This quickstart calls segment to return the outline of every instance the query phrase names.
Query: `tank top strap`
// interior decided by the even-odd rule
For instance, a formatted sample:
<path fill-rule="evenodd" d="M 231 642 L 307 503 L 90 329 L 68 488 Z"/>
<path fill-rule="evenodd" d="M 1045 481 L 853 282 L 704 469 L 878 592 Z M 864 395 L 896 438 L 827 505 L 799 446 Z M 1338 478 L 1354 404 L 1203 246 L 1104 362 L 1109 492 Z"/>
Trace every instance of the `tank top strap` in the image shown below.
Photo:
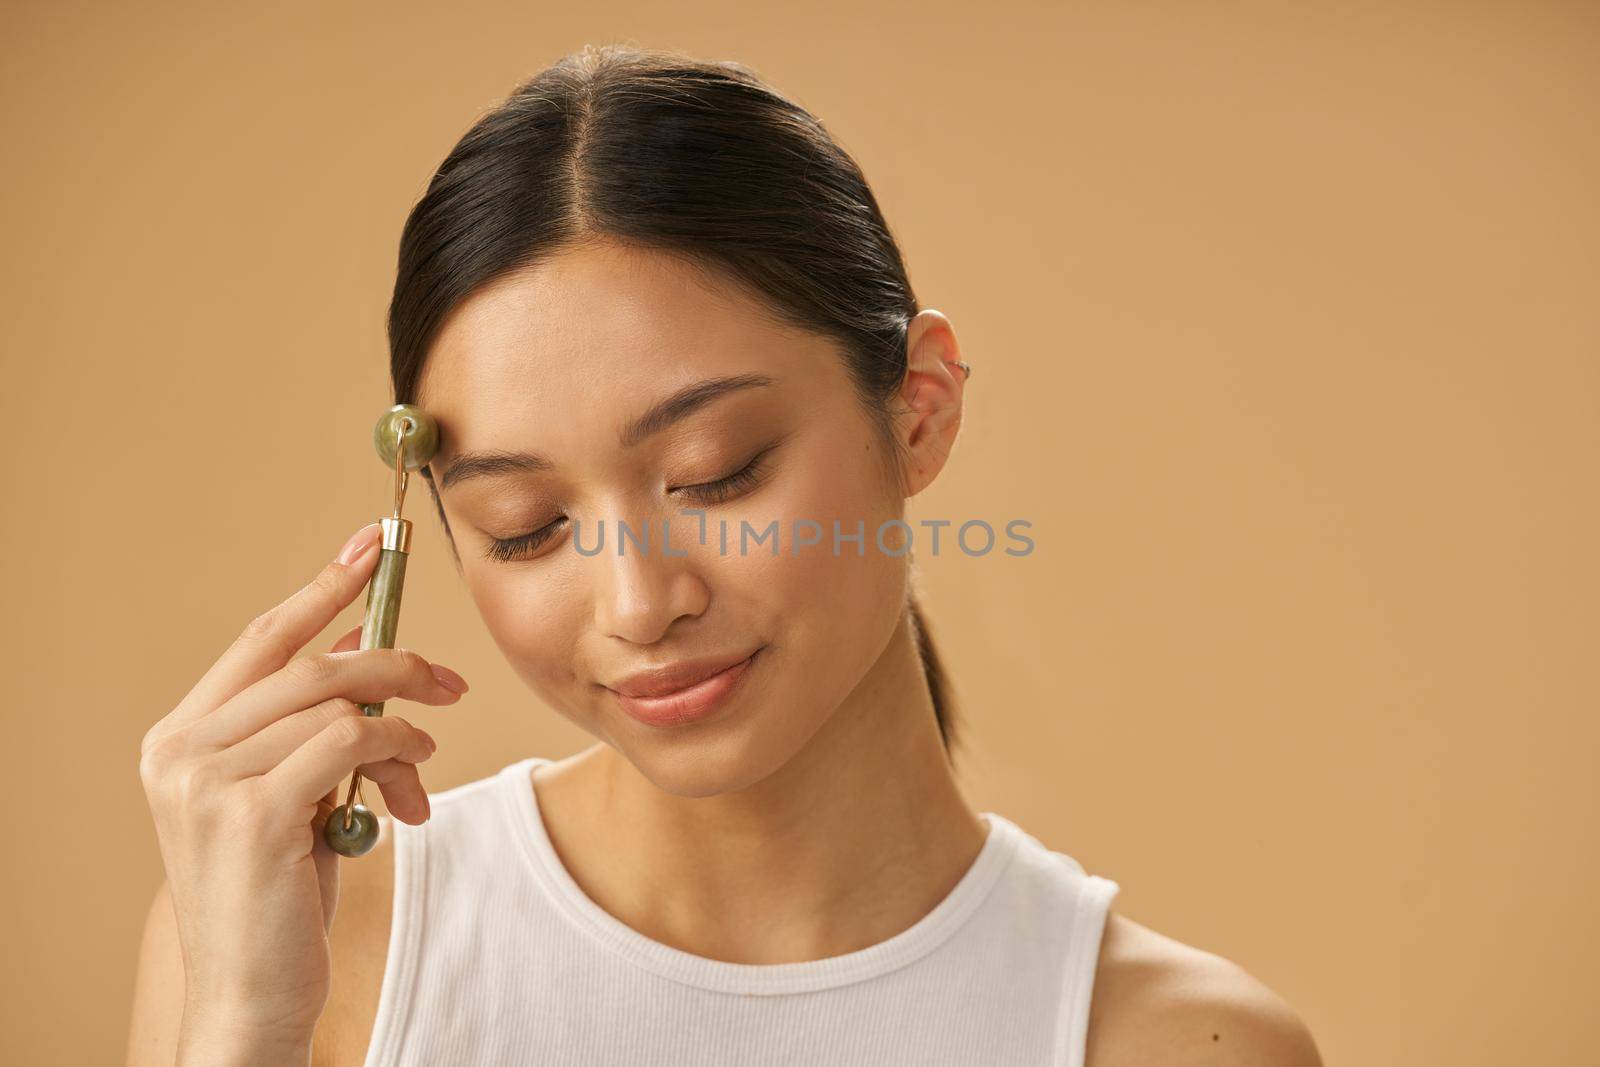
<path fill-rule="evenodd" d="M 1068 919 L 1070 927 L 1062 988 L 1060 1043 L 1058 1061 L 1059 1067 L 1085 1067 L 1087 1032 L 1101 944 L 1111 904 L 1120 887 L 1117 882 L 1103 876 L 1082 874 L 1075 860 L 1070 863 L 1080 873 L 1075 900 Z"/>

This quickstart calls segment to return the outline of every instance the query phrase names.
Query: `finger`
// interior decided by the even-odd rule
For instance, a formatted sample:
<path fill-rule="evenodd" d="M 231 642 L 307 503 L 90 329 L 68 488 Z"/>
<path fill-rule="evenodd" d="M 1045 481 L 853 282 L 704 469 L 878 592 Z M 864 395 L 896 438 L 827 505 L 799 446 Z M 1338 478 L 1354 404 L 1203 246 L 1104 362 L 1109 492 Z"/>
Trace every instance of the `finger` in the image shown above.
<path fill-rule="evenodd" d="M 288 598 L 252 621 L 167 717 L 174 729 L 198 720 L 255 682 L 282 668 L 300 649 L 326 627 L 355 598 L 368 581 L 380 554 L 378 547 L 379 524 L 372 523 L 357 532 L 370 540 L 368 546 L 350 565 L 331 560 L 314 579 Z"/>
<path fill-rule="evenodd" d="M 342 696 L 336 696 L 273 721 L 261 729 L 219 752 L 217 756 L 230 778 L 243 779 L 262 775 L 283 761 L 292 752 L 340 717 L 364 715 L 358 702 Z M 210 728 L 208 721 L 191 729 L 199 730 Z M 196 738 L 197 743 L 205 743 L 202 739 Z"/>
<path fill-rule="evenodd" d="M 343 697 L 335 697 L 278 719 L 255 733 L 219 752 L 216 756 L 231 779 L 244 779 L 262 775 L 283 761 L 292 752 L 340 717 L 359 716 L 365 714 L 358 703 Z"/>
<path fill-rule="evenodd" d="M 277 764 L 287 754 L 338 714 L 360 714 L 360 709 L 354 703 L 337 698 L 298 712 L 269 726 L 230 750 L 238 753 L 239 759 L 229 761 L 230 768 L 240 777 L 258 776 Z M 359 648 L 364 624 L 356 624 L 339 637 L 330 648 L 331 652 L 351 651 Z M 256 739 L 262 739 L 261 751 L 255 751 Z M 284 725 L 292 722 L 299 722 L 299 728 Z M 251 746 L 250 751 L 238 752 L 243 746 Z M 338 805 L 335 800 L 328 805 L 330 809 Z M 328 855 L 336 859 L 337 855 L 329 849 Z"/>
<path fill-rule="evenodd" d="M 430 804 L 420 776 L 420 768 L 415 764 L 396 759 L 366 765 L 360 769 L 364 777 L 377 783 L 389 813 L 402 821 L 415 825 L 425 822 L 430 814 Z"/>
<path fill-rule="evenodd" d="M 418 765 L 399 759 L 390 759 L 355 767 L 365 779 L 377 783 L 388 813 L 405 822 L 415 825 L 425 821 L 432 813 L 426 789 L 422 784 Z M 319 802 L 314 821 L 319 832 L 324 819 L 342 804 L 346 786 L 342 782 Z M 425 736 L 432 736 L 418 730 Z"/>
<path fill-rule="evenodd" d="M 364 628 L 363 624 L 357 624 L 338 638 L 328 651 L 336 652 L 357 650 L 360 646 L 361 635 Z"/>
<path fill-rule="evenodd" d="M 430 663 L 409 648 L 359 650 L 315 655 L 295 660 L 286 667 L 258 681 L 190 728 L 195 745 L 218 750 L 238 743 L 293 713 L 334 698 L 343 698 L 359 704 L 371 704 L 399 698 L 434 705 L 454 704 L 462 694 L 444 685 L 443 678 L 464 686 L 454 671 Z"/>
<path fill-rule="evenodd" d="M 414 764 L 429 758 L 435 748 L 427 735 L 399 716 L 345 716 L 325 728 L 259 779 L 262 787 L 285 803 L 312 808 L 322 796 L 339 785 L 357 767 L 366 775 L 370 769 L 375 781 L 396 781 L 397 770 L 379 764 L 391 760 Z"/>

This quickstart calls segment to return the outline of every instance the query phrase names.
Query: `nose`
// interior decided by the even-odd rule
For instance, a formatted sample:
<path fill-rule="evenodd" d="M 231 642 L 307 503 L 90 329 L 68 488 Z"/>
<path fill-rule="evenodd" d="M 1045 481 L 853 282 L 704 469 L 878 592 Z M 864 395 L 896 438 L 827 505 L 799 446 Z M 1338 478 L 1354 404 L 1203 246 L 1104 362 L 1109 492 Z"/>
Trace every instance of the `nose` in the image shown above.
<path fill-rule="evenodd" d="M 671 543 L 663 536 L 663 522 L 657 517 L 649 523 L 647 535 L 639 524 L 609 524 L 603 549 L 589 560 L 595 571 L 595 623 L 599 633 L 646 646 L 662 639 L 678 619 L 704 614 L 711 594 L 694 563 L 694 556 L 681 531 L 667 526 Z"/>

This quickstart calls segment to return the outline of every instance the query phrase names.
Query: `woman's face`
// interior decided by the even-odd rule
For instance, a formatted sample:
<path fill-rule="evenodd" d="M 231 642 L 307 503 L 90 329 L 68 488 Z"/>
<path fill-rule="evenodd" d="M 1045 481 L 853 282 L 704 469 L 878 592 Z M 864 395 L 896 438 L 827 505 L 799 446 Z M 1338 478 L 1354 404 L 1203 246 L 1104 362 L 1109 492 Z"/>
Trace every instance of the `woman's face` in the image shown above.
<path fill-rule="evenodd" d="M 560 713 L 617 750 L 658 787 L 683 796 L 705 796 L 751 786 L 782 766 L 819 731 L 879 658 L 902 616 L 907 576 L 901 532 L 891 526 L 878 547 L 879 524 L 903 515 L 904 500 L 891 484 L 893 463 L 856 401 L 841 354 L 831 340 L 774 323 L 752 298 L 662 253 L 602 244 L 569 251 L 478 292 L 453 310 L 428 357 L 417 402 L 440 422 L 441 447 L 430 466 L 471 593 L 497 645 L 529 687 Z M 630 715 L 612 687 L 638 672 L 705 657 L 741 658 L 753 653 L 725 698 L 709 713 L 687 722 L 647 722 Z M 752 383 L 661 411 L 655 405 L 685 389 L 727 378 Z M 842 535 L 863 535 L 833 547 L 834 520 Z M 633 534 L 619 555 L 618 522 Z"/>

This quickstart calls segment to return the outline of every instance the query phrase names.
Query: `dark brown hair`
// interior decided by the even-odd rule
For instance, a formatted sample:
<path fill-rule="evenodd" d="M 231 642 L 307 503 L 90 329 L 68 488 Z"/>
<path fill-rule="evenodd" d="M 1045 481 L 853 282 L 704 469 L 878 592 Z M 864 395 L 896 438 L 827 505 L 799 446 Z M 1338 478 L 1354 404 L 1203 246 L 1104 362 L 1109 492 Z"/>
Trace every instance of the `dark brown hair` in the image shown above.
<path fill-rule="evenodd" d="M 907 367 L 907 326 L 919 311 L 899 249 L 861 170 L 815 117 L 739 63 L 703 61 L 668 51 L 589 45 L 517 86 L 507 99 L 481 116 L 444 159 L 404 225 L 388 324 L 395 403 L 413 403 L 429 347 L 448 312 L 480 287 L 562 250 L 588 242 L 615 242 L 664 252 L 755 295 L 777 320 L 832 339 L 848 367 L 856 399 L 892 458 L 903 454 L 891 422 Z M 907 605 L 946 753 L 953 749 L 954 719 L 947 678 L 914 592 Z M 441 521 L 450 534 L 430 469 L 423 468 Z M 897 490 L 899 466 L 885 464 Z"/>

